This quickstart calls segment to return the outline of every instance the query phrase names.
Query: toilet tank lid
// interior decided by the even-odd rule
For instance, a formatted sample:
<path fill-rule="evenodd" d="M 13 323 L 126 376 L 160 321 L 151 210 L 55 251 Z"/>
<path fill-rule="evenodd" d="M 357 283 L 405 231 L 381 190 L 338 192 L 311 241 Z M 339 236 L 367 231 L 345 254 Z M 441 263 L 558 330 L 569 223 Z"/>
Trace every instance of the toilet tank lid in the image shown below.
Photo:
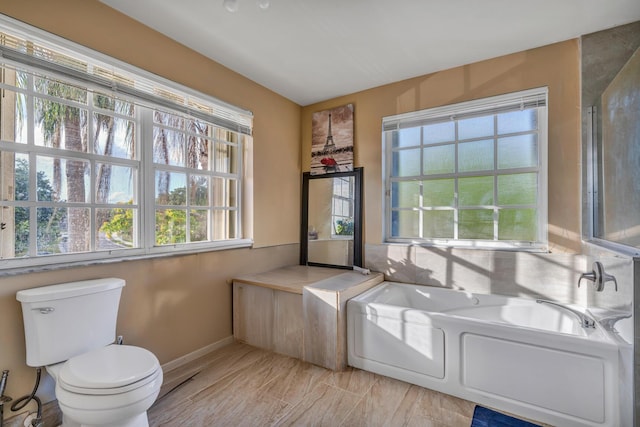
<path fill-rule="evenodd" d="M 27 303 L 32 302 L 48 301 L 53 300 L 73 297 L 111 290 L 124 287 L 126 282 L 122 279 L 116 278 L 104 278 L 98 279 L 80 281 L 64 283 L 22 290 L 17 292 L 16 297 L 18 301 Z"/>

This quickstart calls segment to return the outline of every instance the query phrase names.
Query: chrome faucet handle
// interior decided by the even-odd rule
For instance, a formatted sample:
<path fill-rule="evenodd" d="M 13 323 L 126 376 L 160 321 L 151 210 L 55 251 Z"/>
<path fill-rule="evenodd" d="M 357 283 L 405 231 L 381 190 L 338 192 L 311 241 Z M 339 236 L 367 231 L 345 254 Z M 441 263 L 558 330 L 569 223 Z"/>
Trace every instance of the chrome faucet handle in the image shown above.
<path fill-rule="evenodd" d="M 596 276 L 594 272 L 590 272 L 592 273 L 584 273 L 580 275 L 578 282 L 578 287 L 580 287 L 582 280 L 585 279 L 594 282 L 596 282 Z"/>
<path fill-rule="evenodd" d="M 604 286 L 607 282 L 612 281 L 614 282 L 615 291 L 617 292 L 618 290 L 618 286 L 616 278 L 613 275 L 606 273 L 603 270 L 602 280 L 601 278 L 602 285 L 602 289 L 604 289 Z"/>
<path fill-rule="evenodd" d="M 601 277 L 603 270 L 602 264 L 596 261 L 593 265 L 593 268 L 591 272 L 581 274 L 578 281 L 578 287 L 580 287 L 581 281 L 584 279 L 588 280 L 594 283 L 598 288 Z"/>
<path fill-rule="evenodd" d="M 593 264 L 593 270 L 590 272 L 581 274 L 578 281 L 578 287 L 580 287 L 582 279 L 585 279 L 593 282 L 596 288 L 596 291 L 600 292 L 604 290 L 604 286 L 606 282 L 613 281 L 615 286 L 615 290 L 618 290 L 617 282 L 616 278 L 612 275 L 608 274 L 604 271 L 604 267 L 601 262 L 595 261 Z"/>

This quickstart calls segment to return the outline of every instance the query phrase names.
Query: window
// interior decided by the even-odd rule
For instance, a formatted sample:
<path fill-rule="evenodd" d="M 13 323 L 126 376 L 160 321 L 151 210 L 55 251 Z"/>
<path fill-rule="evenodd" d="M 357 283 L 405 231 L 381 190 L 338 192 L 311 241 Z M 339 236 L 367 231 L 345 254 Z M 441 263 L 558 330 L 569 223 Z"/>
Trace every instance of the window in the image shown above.
<path fill-rule="evenodd" d="M 153 160 L 155 199 L 155 245 L 210 241 L 221 241 L 238 238 L 238 220 L 239 142 L 237 134 L 197 120 L 190 119 L 177 115 L 153 111 Z"/>
<path fill-rule="evenodd" d="M 0 252 L 5 268 L 146 255 L 176 251 L 190 251 L 250 245 L 250 241 L 243 238 L 241 222 L 243 155 L 251 136 L 251 115 L 214 99 L 145 73 L 109 59 L 75 46 L 77 52 L 49 41 L 54 37 L 34 33 L 3 18 L 0 22 L 0 91 Z"/>
<path fill-rule="evenodd" d="M 545 249 L 546 240 L 546 89 L 537 89 L 394 116 L 383 119 L 383 142 L 385 153 L 385 239 L 390 242 L 408 242 L 472 247 Z"/>
<path fill-rule="evenodd" d="M 354 177 L 335 177 L 333 181 L 332 210 L 332 237 L 339 237 L 343 236 L 353 238 L 354 226 Z"/>

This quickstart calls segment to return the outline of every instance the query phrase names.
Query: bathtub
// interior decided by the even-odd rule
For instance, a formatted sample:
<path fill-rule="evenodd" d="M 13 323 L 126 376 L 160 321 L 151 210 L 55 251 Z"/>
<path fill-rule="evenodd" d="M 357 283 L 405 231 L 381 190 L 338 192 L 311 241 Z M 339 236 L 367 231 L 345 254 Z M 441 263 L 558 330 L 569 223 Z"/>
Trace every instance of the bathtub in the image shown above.
<path fill-rule="evenodd" d="M 566 309 L 530 299 L 479 294 L 417 285 L 385 282 L 350 300 L 347 305 L 348 365 L 442 392 L 541 422 L 559 426 L 630 426 L 632 417 L 620 404 L 619 363 L 619 341 L 598 324 L 593 328 L 582 327 L 578 316 Z"/>

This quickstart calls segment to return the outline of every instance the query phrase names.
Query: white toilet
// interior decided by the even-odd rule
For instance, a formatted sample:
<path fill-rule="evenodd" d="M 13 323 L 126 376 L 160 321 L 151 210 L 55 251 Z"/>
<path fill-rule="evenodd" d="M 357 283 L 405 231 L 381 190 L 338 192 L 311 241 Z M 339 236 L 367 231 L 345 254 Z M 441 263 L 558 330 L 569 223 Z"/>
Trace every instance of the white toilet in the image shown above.
<path fill-rule="evenodd" d="M 132 346 L 114 344 L 118 307 L 124 279 L 108 278 L 67 283 L 18 291 L 16 297 L 22 305 L 25 333 L 27 364 L 33 367 L 44 366 L 56 382 L 55 393 L 62 412 L 64 427 L 114 426 L 123 427 L 148 427 L 147 411 L 157 397 L 163 380 L 163 373 L 157 358 L 148 350 Z"/>

